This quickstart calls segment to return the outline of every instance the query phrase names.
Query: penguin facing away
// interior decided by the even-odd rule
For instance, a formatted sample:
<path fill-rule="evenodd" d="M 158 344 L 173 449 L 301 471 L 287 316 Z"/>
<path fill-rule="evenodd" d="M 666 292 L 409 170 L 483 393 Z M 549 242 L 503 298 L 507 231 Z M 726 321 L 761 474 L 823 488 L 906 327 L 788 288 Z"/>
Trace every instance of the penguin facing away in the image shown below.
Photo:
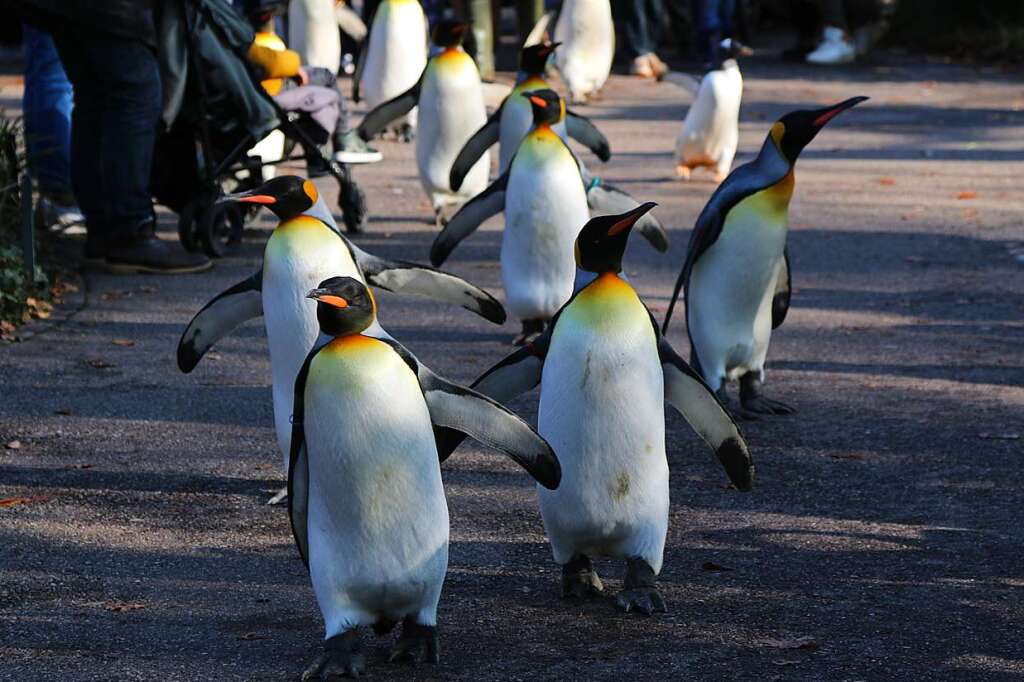
<path fill-rule="evenodd" d="M 570 103 L 583 103 L 598 96 L 610 73 L 615 49 L 615 35 L 610 4 L 609 0 L 564 0 L 555 25 L 554 40 L 562 44 L 562 48 L 556 53 L 555 64 L 570 92 Z"/>
<path fill-rule="evenodd" d="M 263 267 L 253 275 L 215 297 L 195 315 L 183 333 L 176 352 L 180 371 L 190 373 L 211 346 L 245 321 L 263 315 L 270 349 L 276 434 L 286 469 L 288 463 L 294 379 L 307 353 L 319 337 L 314 305 L 304 294 L 327 277 L 340 273 L 389 291 L 419 294 L 459 305 L 499 325 L 506 317 L 502 305 L 486 292 L 457 277 L 426 266 L 376 257 L 357 247 L 338 231 L 333 218 L 312 182 L 296 176 L 280 176 L 251 191 L 226 196 L 220 201 L 266 205 L 280 220 L 264 250 Z M 383 338 L 391 338 L 375 321 L 365 333 Z"/>
<path fill-rule="evenodd" d="M 465 184 L 453 188 L 449 179 L 451 165 L 471 132 L 485 124 L 487 117 L 479 72 L 471 57 L 462 49 L 461 44 L 467 24 L 444 20 L 434 28 L 434 43 L 443 49 L 428 61 L 422 73 L 413 86 L 370 111 L 357 128 L 357 133 L 366 141 L 396 120 L 417 108 L 419 133 L 416 142 L 416 157 L 421 183 L 431 201 L 438 227 L 443 224 L 445 207 L 452 204 L 460 204 L 486 189 L 490 165 L 489 153 L 483 153 L 467 171 Z"/>
<path fill-rule="evenodd" d="M 735 169 L 712 195 L 697 220 L 690 238 L 687 256 L 675 286 L 662 329 L 666 332 L 681 288 L 684 292 L 692 364 L 727 405 L 726 381 L 740 380 L 740 407 L 735 414 L 753 420 L 764 414 L 783 414 L 793 412 L 791 407 L 763 396 L 764 365 L 772 329 L 782 325 L 790 304 L 790 271 L 786 242 L 789 204 L 795 184 L 794 165 L 801 151 L 832 118 L 869 98 L 860 95 L 824 109 L 794 111 L 783 116 L 772 127 L 756 159 Z"/>
<path fill-rule="evenodd" d="M 406 91 L 415 84 L 420 77 L 427 63 L 427 20 L 418 0 L 382 0 L 375 13 L 368 37 L 363 42 L 360 58 L 354 78 L 353 100 L 357 102 L 365 99 L 369 108 L 374 108 Z M 411 141 L 415 135 L 418 114 L 413 108 L 399 119 L 395 128 L 402 140 Z"/>
<path fill-rule="evenodd" d="M 721 42 L 717 52 L 716 61 L 702 79 L 694 101 L 688 110 L 676 142 L 676 175 L 686 181 L 690 178 L 692 170 L 699 167 L 713 168 L 715 182 L 723 181 L 730 170 L 738 144 L 738 120 L 743 87 L 743 82 L 737 61 L 737 57 L 752 54 L 751 50 L 737 41 L 726 39 Z"/>
<path fill-rule="evenodd" d="M 655 582 L 662 565 L 669 510 L 668 464 L 666 459 L 664 401 L 674 406 L 715 453 L 736 489 L 750 490 L 754 469 L 746 443 L 732 419 L 703 380 L 675 353 L 637 293 L 620 277 L 622 260 L 630 232 L 640 215 L 655 206 L 649 202 L 625 214 L 591 218 L 576 240 L 576 263 L 596 277 L 564 305 L 541 336 L 494 366 L 473 384 L 475 389 L 498 400 L 509 400 L 540 384 L 538 430 L 558 455 L 562 473 L 561 485 L 554 491 L 538 489 L 541 513 L 556 563 L 562 566 L 563 597 L 585 597 L 604 590 L 590 560 L 595 556 L 611 556 L 627 561 L 624 588 L 615 601 L 622 610 L 648 612 L 666 609 Z M 454 450 L 463 436 L 448 432 L 439 439 L 442 458 Z"/>
<path fill-rule="evenodd" d="M 506 217 L 501 250 L 502 277 L 508 309 L 523 322 L 523 330 L 515 342 L 520 343 L 536 335 L 573 292 L 576 270 L 572 257 L 572 245 L 579 230 L 588 220 L 587 192 L 577 159 L 565 142 L 552 128 L 566 116 L 564 103 L 553 90 L 523 92 L 531 104 L 535 126 L 523 140 L 507 171 L 483 192 L 462 207 L 434 240 L 431 250 L 431 261 L 436 265 L 443 263 L 458 244 L 488 218 L 503 210 Z M 660 222 L 644 222 L 643 234 L 659 248 L 667 248 L 667 238 Z M 637 203 L 626 195 L 614 195 L 629 209 Z"/>
<path fill-rule="evenodd" d="M 510 456 L 544 487 L 559 486 L 560 464 L 548 445 L 527 423 L 491 399 L 437 376 L 393 340 L 365 334 L 375 322 L 375 300 L 362 282 L 350 277 L 331 277 L 306 294 L 315 301 L 319 330 L 328 341 L 309 352 L 295 380 L 289 475 L 289 512 L 294 539 L 306 565 L 325 625 L 324 652 L 314 660 L 301 679 L 336 679 L 340 675 L 358 676 L 366 669 L 358 628 L 371 625 L 379 635 L 402 623 L 401 637 L 391 651 L 390 659 L 438 662 L 437 608 L 447 568 L 449 520 L 433 426 L 455 428 Z"/>

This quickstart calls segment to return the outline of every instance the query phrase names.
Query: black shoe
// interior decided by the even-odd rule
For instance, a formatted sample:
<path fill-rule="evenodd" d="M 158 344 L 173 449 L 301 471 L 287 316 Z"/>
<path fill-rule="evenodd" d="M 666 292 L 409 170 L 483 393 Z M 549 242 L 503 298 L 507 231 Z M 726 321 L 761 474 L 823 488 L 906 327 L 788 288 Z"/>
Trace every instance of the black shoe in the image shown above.
<path fill-rule="evenodd" d="M 151 220 L 140 231 L 137 237 L 130 242 L 111 247 L 106 254 L 105 267 L 110 273 L 121 274 L 151 273 L 158 274 L 184 274 L 201 272 L 212 268 L 212 263 L 205 255 L 186 252 L 180 244 L 162 240 L 156 237 L 154 224 Z"/>

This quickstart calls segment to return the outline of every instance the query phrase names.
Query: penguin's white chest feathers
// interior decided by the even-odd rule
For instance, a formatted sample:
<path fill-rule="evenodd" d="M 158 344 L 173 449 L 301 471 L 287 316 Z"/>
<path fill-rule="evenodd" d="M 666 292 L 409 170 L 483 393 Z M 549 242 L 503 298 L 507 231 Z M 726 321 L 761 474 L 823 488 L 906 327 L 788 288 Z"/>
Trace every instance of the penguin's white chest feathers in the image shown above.
<path fill-rule="evenodd" d="M 350 626 L 371 624 L 381 617 L 396 619 L 423 611 L 432 619 L 446 570 L 449 529 L 447 509 L 429 412 L 415 374 L 389 345 L 372 338 L 357 335 L 331 341 L 312 360 L 306 384 L 304 429 L 309 465 L 309 555 L 312 585 L 331 632 L 331 623 Z"/>
<path fill-rule="evenodd" d="M 428 66 L 420 95 L 416 155 L 421 181 L 435 208 L 447 204 L 465 201 L 486 189 L 490 164 L 490 154 L 486 151 L 468 172 L 458 193 L 450 191 L 449 173 L 456 156 L 470 136 L 486 122 L 487 116 L 479 74 L 473 61 L 462 49 L 449 49 L 433 58 Z"/>
<path fill-rule="evenodd" d="M 555 53 L 555 61 L 569 88 L 571 97 L 575 101 L 581 99 L 602 87 L 609 75 L 614 54 L 614 30 L 609 0 L 566 0 L 563 4 L 555 29 L 554 41 L 564 43 Z"/>
<path fill-rule="evenodd" d="M 538 488 L 541 511 L 557 562 L 563 563 L 574 553 L 645 557 L 657 571 L 660 567 L 668 512 L 668 472 L 665 452 L 664 381 L 651 319 L 631 287 L 615 275 L 603 275 L 579 294 L 559 315 L 543 371 L 539 415 L 539 431 L 555 450 L 562 467 L 562 482 L 556 491 Z"/>
<path fill-rule="evenodd" d="M 720 166 L 726 173 L 735 155 L 738 139 L 738 119 L 742 93 L 742 77 L 738 68 L 733 60 L 726 68 L 709 72 L 702 81 L 696 97 L 685 118 L 681 132 L 677 139 L 677 158 L 688 163 Z"/>
<path fill-rule="evenodd" d="M 530 134 L 522 143 L 510 170 L 506 191 L 505 218 L 501 254 L 501 275 L 506 294 L 506 307 L 521 320 L 550 318 L 571 296 L 575 277 L 574 240 L 589 217 L 586 195 L 576 163 L 562 140 L 551 129 L 543 129 Z"/>
<path fill-rule="evenodd" d="M 384 0 L 379 6 L 371 27 L 366 62 L 361 81 L 361 91 L 371 109 L 411 88 L 419 79 L 427 63 L 426 18 L 419 3 L 415 0 Z M 415 125 L 416 109 L 403 118 Z"/>

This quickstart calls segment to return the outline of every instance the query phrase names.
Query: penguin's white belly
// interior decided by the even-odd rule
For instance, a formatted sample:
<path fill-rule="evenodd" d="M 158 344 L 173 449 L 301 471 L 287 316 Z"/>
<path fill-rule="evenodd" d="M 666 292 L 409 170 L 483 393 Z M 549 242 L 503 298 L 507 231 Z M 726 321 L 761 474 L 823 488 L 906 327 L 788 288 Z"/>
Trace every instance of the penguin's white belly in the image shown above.
<path fill-rule="evenodd" d="M 551 444 L 562 466 L 562 481 L 555 492 L 538 487 L 540 509 L 556 562 L 564 565 L 574 553 L 644 558 L 656 572 L 660 570 L 668 517 L 669 491 L 665 442 L 663 377 L 650 318 L 635 296 L 623 313 L 624 305 L 594 307 L 591 313 L 575 314 L 580 298 L 603 284 L 600 280 L 579 295 L 559 318 L 543 370 L 539 415 L 539 432 Z"/>
<path fill-rule="evenodd" d="M 380 4 L 371 27 L 366 61 L 360 85 L 361 93 L 370 109 L 405 92 L 415 84 L 422 74 L 427 62 L 426 30 L 426 20 L 419 3 L 411 0 L 386 0 Z M 405 123 L 415 126 L 417 112 L 415 108 L 396 122 L 395 126 Z"/>
<path fill-rule="evenodd" d="M 337 340 L 321 350 L 311 365 L 305 395 L 305 432 L 309 466 L 309 562 L 312 585 L 325 620 L 327 637 L 356 626 L 418 614 L 423 625 L 436 622 L 436 609 L 447 566 L 449 528 L 448 515 L 429 412 L 414 374 L 395 352 L 378 341 L 359 339 L 364 348 L 346 348 L 332 357 Z M 342 365 L 336 356 L 347 356 L 349 361 Z"/>
<path fill-rule="evenodd" d="M 705 377 L 716 391 L 718 378 L 734 379 L 749 371 L 762 371 L 771 332 L 771 306 L 775 282 L 782 260 L 787 232 L 784 213 L 781 221 L 756 211 L 747 211 L 738 206 L 730 212 L 719 238 L 696 262 L 690 277 L 687 317 L 689 328 Z"/>
<path fill-rule="evenodd" d="M 534 164 L 518 157 L 512 167 L 506 191 L 505 222 L 501 251 L 501 275 L 506 297 L 506 307 L 521 320 L 549 319 L 571 297 L 575 275 L 574 240 L 589 217 L 586 196 L 576 164 L 567 152 L 565 157 L 554 162 Z"/>
<path fill-rule="evenodd" d="M 265 249 L 262 289 L 264 316 L 271 361 L 273 404 L 276 435 L 286 471 L 289 465 L 291 426 L 295 379 L 309 351 L 317 340 L 319 329 L 316 317 L 316 303 L 305 295 L 330 276 L 349 276 L 363 282 L 363 278 L 342 240 L 325 225 L 311 218 L 299 218 L 276 228 Z M 375 336 L 385 335 L 383 331 L 376 322 L 366 333 Z"/>
<path fill-rule="evenodd" d="M 458 193 L 451 192 L 449 180 L 450 170 L 457 155 L 470 136 L 486 123 L 487 117 L 479 75 L 471 58 L 462 51 L 438 55 L 431 63 L 421 90 L 416 145 L 416 156 L 421 182 L 435 208 L 448 204 L 464 202 L 487 188 L 490 165 L 490 153 L 485 151 L 467 174 Z"/>
<path fill-rule="evenodd" d="M 572 101 L 579 101 L 600 89 L 609 77 L 614 51 L 614 31 L 609 0 L 565 0 L 556 26 L 554 41 L 564 43 L 555 53 L 556 64 L 567 84 Z"/>
<path fill-rule="evenodd" d="M 738 142 L 738 118 L 742 92 L 742 79 L 738 68 L 710 71 L 702 81 L 694 102 L 688 111 L 680 134 L 677 139 L 677 161 L 693 166 L 702 165 L 715 166 L 718 171 L 727 173 L 735 155 Z"/>

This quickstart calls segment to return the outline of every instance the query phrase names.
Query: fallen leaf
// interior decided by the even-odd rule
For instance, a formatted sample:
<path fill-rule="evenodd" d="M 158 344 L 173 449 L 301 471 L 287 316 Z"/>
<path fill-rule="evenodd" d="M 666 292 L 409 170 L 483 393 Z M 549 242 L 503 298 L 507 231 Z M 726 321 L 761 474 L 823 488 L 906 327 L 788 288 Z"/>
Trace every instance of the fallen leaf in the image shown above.
<path fill-rule="evenodd" d="M 144 609 L 145 605 L 141 603 L 131 602 L 110 602 L 105 604 L 104 605 L 104 609 L 112 612 L 126 612 Z"/>
<path fill-rule="evenodd" d="M 126 347 L 131 347 L 135 345 L 135 343 L 133 340 L 121 338 L 116 338 L 112 340 L 112 344 L 117 346 Z"/>
<path fill-rule="evenodd" d="M 88 365 L 94 368 L 100 369 L 104 369 L 116 367 L 116 365 L 101 359 L 94 359 L 86 361 Z"/>
<path fill-rule="evenodd" d="M 977 192 L 973 191 L 961 191 L 957 193 L 956 198 L 959 200 L 965 200 L 974 199 L 978 197 Z"/>
<path fill-rule="evenodd" d="M 18 440 L 13 440 L 5 444 L 6 449 L 15 450 L 22 448 L 22 443 Z"/>
<path fill-rule="evenodd" d="M 247 641 L 268 639 L 267 635 L 261 635 L 257 633 L 251 632 L 241 634 L 238 639 Z"/>
<path fill-rule="evenodd" d="M 888 186 L 895 185 L 896 183 L 895 179 L 890 177 L 883 177 L 878 180 L 878 184 Z"/>
<path fill-rule="evenodd" d="M 13 497 L 0 499 L 0 508 L 5 507 L 10 507 L 25 504 L 44 502 L 53 498 L 49 495 L 37 495 L 39 496 L 23 497 Z"/>
<path fill-rule="evenodd" d="M 818 644 L 813 637 L 804 636 L 799 638 L 781 640 L 773 639 L 764 641 L 769 646 L 782 649 L 807 650 L 817 650 Z"/>
<path fill-rule="evenodd" d="M 718 572 L 722 572 L 731 571 L 734 569 L 727 567 L 723 566 L 709 561 L 710 562 L 704 562 L 701 567 L 703 571 Z"/>
<path fill-rule="evenodd" d="M 983 432 L 978 434 L 978 438 L 989 440 L 1019 440 L 1022 436 L 1017 433 L 993 433 Z"/>

